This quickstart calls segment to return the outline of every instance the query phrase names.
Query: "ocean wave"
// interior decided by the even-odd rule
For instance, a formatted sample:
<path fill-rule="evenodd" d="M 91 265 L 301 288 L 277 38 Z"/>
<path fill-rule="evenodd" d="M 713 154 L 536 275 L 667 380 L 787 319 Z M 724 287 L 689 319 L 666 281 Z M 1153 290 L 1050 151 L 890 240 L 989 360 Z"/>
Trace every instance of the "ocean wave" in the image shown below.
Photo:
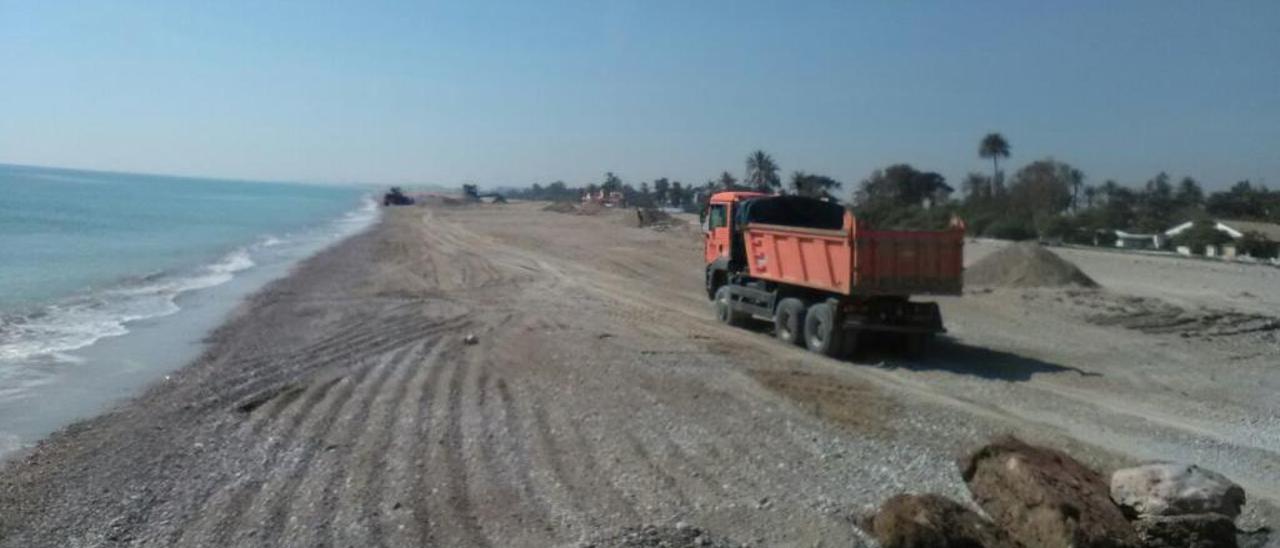
<path fill-rule="evenodd" d="M 171 315 L 181 310 L 176 300 L 179 295 L 224 284 L 234 279 L 237 274 L 255 266 L 254 253 L 265 248 L 276 248 L 287 244 L 318 239 L 328 241 L 352 234 L 372 223 L 379 212 L 372 197 L 366 197 L 360 206 L 324 226 L 321 233 L 281 237 L 269 235 L 250 245 L 229 252 L 214 262 L 191 271 L 179 273 L 152 273 L 126 281 L 113 288 L 76 296 L 23 313 L 0 317 L 0 363 L 38 358 L 68 363 L 78 359 L 66 353 L 91 345 L 103 338 L 123 335 L 129 332 L 127 323 Z"/>
<path fill-rule="evenodd" d="M 0 361 L 19 360 L 40 356 L 45 356 L 68 362 L 71 357 L 63 354 L 92 344 L 102 338 L 128 334 L 126 323 L 174 314 L 180 310 L 174 299 L 185 292 L 217 286 L 232 280 L 236 273 L 251 268 L 255 265 L 247 249 L 242 248 L 228 253 L 215 262 L 183 275 L 151 274 L 121 286 L 90 294 L 76 296 L 24 314 L 0 318 Z"/>

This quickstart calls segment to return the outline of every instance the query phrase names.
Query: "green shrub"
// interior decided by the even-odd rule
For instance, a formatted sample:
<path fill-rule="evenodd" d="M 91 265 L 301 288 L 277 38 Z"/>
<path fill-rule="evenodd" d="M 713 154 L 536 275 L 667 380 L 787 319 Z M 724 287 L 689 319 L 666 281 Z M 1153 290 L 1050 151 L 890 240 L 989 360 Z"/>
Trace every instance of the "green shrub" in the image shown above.
<path fill-rule="evenodd" d="M 1036 232 L 1029 223 L 1010 219 L 1003 219 L 993 222 L 987 226 L 983 233 L 984 236 L 999 239 L 1018 241 L 1034 239 L 1036 236 Z"/>

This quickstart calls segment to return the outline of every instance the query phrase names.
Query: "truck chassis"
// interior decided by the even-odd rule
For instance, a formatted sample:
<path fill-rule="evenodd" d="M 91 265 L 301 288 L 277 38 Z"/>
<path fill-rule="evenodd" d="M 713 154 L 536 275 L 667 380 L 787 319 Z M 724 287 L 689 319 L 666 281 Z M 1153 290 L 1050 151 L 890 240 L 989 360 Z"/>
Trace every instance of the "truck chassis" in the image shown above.
<path fill-rule="evenodd" d="M 732 326 L 746 326 L 752 319 L 772 322 L 776 337 L 787 343 L 805 347 L 812 351 L 831 357 L 848 357 L 860 347 L 875 340 L 899 344 L 908 356 L 917 356 L 923 353 L 936 334 L 945 332 L 937 303 L 928 302 L 910 302 L 906 296 L 885 296 L 851 297 L 813 290 L 708 270 L 708 295 L 712 300 L 717 320 Z"/>

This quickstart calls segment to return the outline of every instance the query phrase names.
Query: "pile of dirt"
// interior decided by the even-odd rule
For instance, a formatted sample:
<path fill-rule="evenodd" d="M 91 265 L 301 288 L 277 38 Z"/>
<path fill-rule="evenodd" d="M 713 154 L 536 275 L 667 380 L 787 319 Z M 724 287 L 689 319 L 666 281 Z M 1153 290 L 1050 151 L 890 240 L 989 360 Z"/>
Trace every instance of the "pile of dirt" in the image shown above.
<path fill-rule="evenodd" d="M 1097 283 L 1074 265 L 1036 243 L 1023 242 L 1011 245 L 980 260 L 965 270 L 964 283 L 970 286 L 1001 287 L 1066 287 L 1071 286 L 1091 288 L 1099 287 Z"/>
<path fill-rule="evenodd" d="M 414 196 L 418 203 L 433 206 L 456 206 L 465 205 L 465 202 L 455 197 L 436 193 L 427 193 Z"/>
<path fill-rule="evenodd" d="M 737 548 L 743 545 L 728 539 L 714 535 L 700 529 L 680 523 L 674 527 L 652 526 L 628 527 L 596 539 L 579 544 L 580 548 L 647 548 L 651 547 L 678 548 Z"/>
<path fill-rule="evenodd" d="M 555 202 L 543 207 L 543 211 L 547 211 L 566 214 L 585 215 L 595 215 L 600 213 L 606 209 L 604 206 L 598 203 L 591 202 L 580 204 L 569 202 Z"/>
<path fill-rule="evenodd" d="M 656 225 L 669 224 L 673 221 L 671 215 L 661 210 L 653 208 L 636 208 L 636 216 L 637 226 L 642 228 Z"/>
<path fill-rule="evenodd" d="M 627 226 L 631 226 L 641 228 L 649 228 L 658 231 L 664 231 L 680 227 L 686 226 L 688 223 L 682 219 L 677 218 L 664 211 L 653 208 L 636 208 L 634 216 L 628 215 L 620 217 L 622 223 Z"/>
<path fill-rule="evenodd" d="M 570 214 L 577 212 L 577 207 L 574 203 L 568 202 L 554 202 L 542 208 L 545 211 Z"/>

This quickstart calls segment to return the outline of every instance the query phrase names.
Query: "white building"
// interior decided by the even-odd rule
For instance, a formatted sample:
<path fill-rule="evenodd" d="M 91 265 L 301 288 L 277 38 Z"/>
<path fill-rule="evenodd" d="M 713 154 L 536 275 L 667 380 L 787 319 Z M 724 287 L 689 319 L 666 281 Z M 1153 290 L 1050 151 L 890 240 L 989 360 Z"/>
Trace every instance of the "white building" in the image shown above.
<path fill-rule="evenodd" d="M 1149 234 L 1131 233 L 1120 230 L 1115 230 L 1116 239 L 1115 246 L 1119 248 L 1132 249 L 1159 249 L 1163 248 L 1167 237 L 1163 233 Z"/>
<path fill-rule="evenodd" d="M 1243 238 L 1246 233 L 1256 233 L 1273 242 L 1280 242 L 1280 224 L 1252 221 L 1222 220 L 1214 220 L 1214 228 L 1237 241 Z M 1206 256 L 1220 256 L 1231 258 L 1236 255 L 1237 246 L 1230 244 L 1219 246 L 1209 246 L 1205 251 Z M 1193 227 L 1195 221 L 1188 221 L 1170 228 L 1162 234 L 1168 238 L 1173 238 Z M 1177 251 L 1186 254 L 1190 254 L 1190 250 L 1181 245 Z"/>
<path fill-rule="evenodd" d="M 1243 237 L 1245 233 L 1254 232 L 1261 234 L 1268 239 L 1272 241 L 1280 242 L 1280 224 L 1251 221 L 1215 220 L 1214 228 L 1226 234 L 1235 240 Z M 1189 229 L 1194 225 L 1194 221 L 1188 221 L 1165 231 L 1164 235 L 1171 238 Z"/>

